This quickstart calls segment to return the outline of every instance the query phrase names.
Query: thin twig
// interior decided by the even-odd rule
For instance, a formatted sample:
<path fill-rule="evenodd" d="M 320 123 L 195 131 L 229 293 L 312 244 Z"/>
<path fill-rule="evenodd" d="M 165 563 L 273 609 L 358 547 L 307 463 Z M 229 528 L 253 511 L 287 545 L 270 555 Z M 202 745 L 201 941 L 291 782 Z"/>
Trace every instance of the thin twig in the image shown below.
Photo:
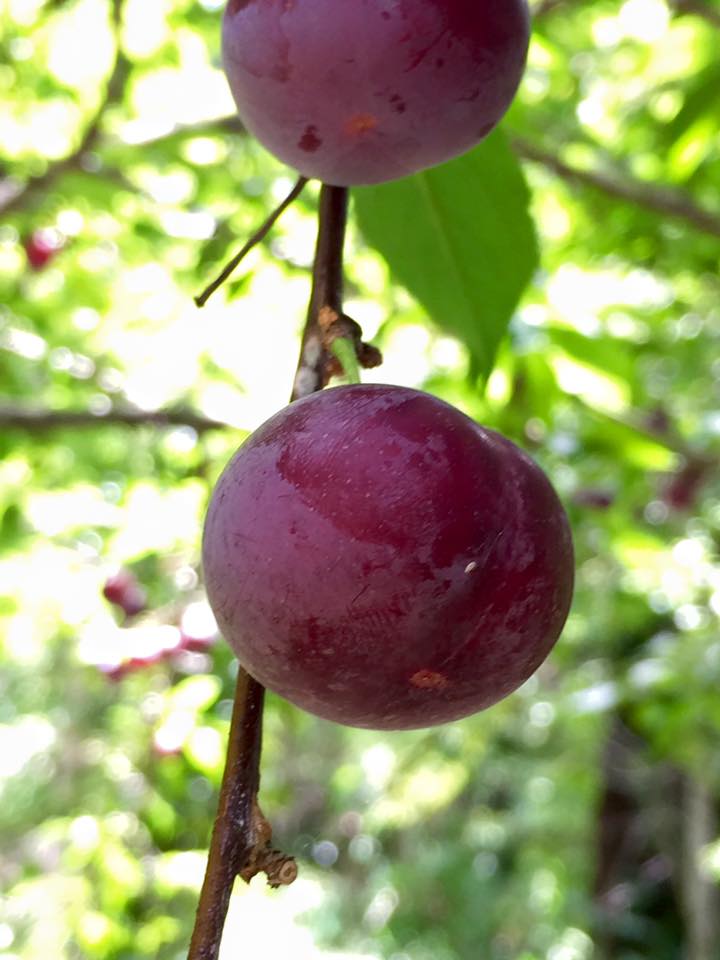
<path fill-rule="evenodd" d="M 511 144 L 516 154 L 524 160 L 541 164 L 566 181 L 588 186 L 643 208 L 684 221 L 700 231 L 720 238 L 720 213 L 715 213 L 699 206 L 686 194 L 666 188 L 653 186 L 634 180 L 591 170 L 586 170 L 571 166 L 552 153 L 521 137 L 511 136 Z"/>
<path fill-rule="evenodd" d="M 264 239 L 283 212 L 299 195 L 308 181 L 306 177 L 300 176 L 291 190 L 281 203 L 276 207 L 264 222 L 248 240 L 242 248 L 228 263 L 214 281 L 209 284 L 200 295 L 194 298 L 197 307 L 203 307 L 209 298 L 230 276 L 240 263 L 251 250 Z"/>
<path fill-rule="evenodd" d="M 67 428 L 95 428 L 113 425 L 169 427 L 184 426 L 190 427 L 199 433 L 217 429 L 227 429 L 229 424 L 206 417 L 194 411 L 181 408 L 163 411 L 150 411 L 115 409 L 97 415 L 85 410 L 61 410 L 31 409 L 10 406 L 4 407 L 0 406 L 0 430 L 17 429 L 32 433 L 38 433 Z"/>
<path fill-rule="evenodd" d="M 228 423 L 203 416 L 195 411 L 181 408 L 161 411 L 146 411 L 117 408 L 105 413 L 97 415 L 85 410 L 58 410 L 36 409 L 11 406 L 0 406 L 0 430 L 6 431 L 16 429 L 32 434 L 49 432 L 60 429 L 86 429 L 101 428 L 111 425 L 138 427 L 148 426 L 160 428 L 189 427 L 200 433 L 233 427 Z M 572 396 L 572 400 L 592 417 L 606 421 L 610 420 L 645 437 L 653 442 L 682 457 L 695 460 L 700 457 L 713 463 L 717 461 L 717 455 L 710 451 L 702 453 L 686 442 L 674 431 L 669 430 L 659 431 L 647 425 L 647 417 L 642 411 L 630 410 L 621 415 L 595 409 L 587 405 L 578 396 Z"/>

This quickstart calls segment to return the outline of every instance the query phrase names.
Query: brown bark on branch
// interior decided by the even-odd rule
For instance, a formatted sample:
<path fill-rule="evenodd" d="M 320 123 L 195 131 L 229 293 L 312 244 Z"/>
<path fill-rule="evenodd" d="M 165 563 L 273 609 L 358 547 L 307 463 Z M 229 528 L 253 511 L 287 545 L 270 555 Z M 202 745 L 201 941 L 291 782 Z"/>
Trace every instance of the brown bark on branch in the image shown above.
<path fill-rule="evenodd" d="M 348 198 L 348 188 L 335 187 L 323 184 L 320 195 L 319 208 L 319 226 L 313 270 L 313 280 L 311 296 L 292 395 L 293 400 L 306 396 L 322 388 L 328 380 L 328 368 L 332 358 L 323 343 L 324 336 L 320 321 L 322 311 L 328 309 L 338 316 L 342 313 L 343 280 L 342 255 L 347 218 Z"/>
<path fill-rule="evenodd" d="M 221 789 L 218 811 L 212 836 L 207 867 L 188 956 L 188 960 L 214 960 L 218 957 L 223 928 L 235 879 L 257 855 L 257 849 L 263 838 L 259 836 L 256 800 L 259 784 L 259 768 L 264 688 L 239 667 L 225 769 Z"/>
<path fill-rule="evenodd" d="M 354 350 L 359 366 L 365 368 L 377 367 L 382 361 L 382 355 L 376 347 L 363 342 L 359 325 L 343 312 L 343 247 L 347 220 L 348 188 L 322 184 L 319 205 L 319 226 L 313 270 L 313 284 L 292 396 L 293 400 L 306 396 L 324 387 L 333 375 L 342 374 L 342 368 L 332 349 L 332 342 L 340 337 L 348 340 Z"/>

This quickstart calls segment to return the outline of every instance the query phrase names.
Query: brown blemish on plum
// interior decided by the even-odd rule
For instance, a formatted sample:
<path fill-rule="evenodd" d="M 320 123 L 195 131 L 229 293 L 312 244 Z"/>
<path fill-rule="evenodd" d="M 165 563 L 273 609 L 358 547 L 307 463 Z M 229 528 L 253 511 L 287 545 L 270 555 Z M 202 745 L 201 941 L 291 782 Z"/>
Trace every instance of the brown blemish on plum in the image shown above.
<path fill-rule="evenodd" d="M 391 96 L 389 102 L 392 107 L 394 111 L 400 114 L 404 113 L 407 105 L 400 95 L 396 93 Z"/>
<path fill-rule="evenodd" d="M 317 136 L 317 127 L 314 125 L 309 125 L 306 128 L 302 136 L 298 142 L 298 147 L 306 152 L 313 153 L 322 145 L 322 139 Z"/>
<path fill-rule="evenodd" d="M 360 113 L 349 118 L 345 125 L 345 132 L 351 136 L 359 136 L 371 131 L 377 127 L 377 119 L 374 115 L 367 113 Z"/>
<path fill-rule="evenodd" d="M 446 688 L 449 682 L 447 677 L 441 673 L 427 669 L 422 669 L 415 672 L 410 678 L 410 683 L 414 686 L 420 689 L 431 690 L 442 690 Z"/>

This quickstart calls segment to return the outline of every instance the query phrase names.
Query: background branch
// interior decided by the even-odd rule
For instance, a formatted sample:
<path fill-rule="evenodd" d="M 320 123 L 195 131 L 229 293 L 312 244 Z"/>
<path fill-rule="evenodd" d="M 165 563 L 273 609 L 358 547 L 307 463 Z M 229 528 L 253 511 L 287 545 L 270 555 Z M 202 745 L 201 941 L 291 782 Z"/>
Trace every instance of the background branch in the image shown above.
<path fill-rule="evenodd" d="M 699 17 L 716 28 L 720 28 L 720 9 L 700 0 L 668 0 L 670 8 L 679 15 L 689 14 Z"/>
<path fill-rule="evenodd" d="M 684 221 L 700 231 L 715 237 L 720 237 L 720 213 L 714 213 L 698 205 L 688 195 L 667 188 L 652 186 L 639 181 L 595 171 L 579 169 L 568 164 L 556 155 L 518 136 L 511 136 L 511 144 L 516 154 L 522 159 L 542 165 L 565 181 L 591 187 L 617 198 L 646 209 Z"/>
<path fill-rule="evenodd" d="M 76 149 L 66 157 L 49 165 L 44 173 L 30 178 L 23 185 L 13 182 L 0 184 L 0 216 L 13 213 L 26 206 L 37 196 L 48 192 L 65 173 L 82 167 L 83 161 L 87 154 L 97 146 L 102 136 L 102 124 L 108 107 L 121 101 L 131 66 L 130 62 L 121 50 L 120 33 L 124 0 L 112 0 L 112 20 L 115 37 L 115 56 L 108 79 L 105 94 L 100 105 L 88 125 Z"/>
<path fill-rule="evenodd" d="M 200 433 L 216 429 L 228 429 L 229 424 L 209 418 L 191 410 L 183 409 L 160 411 L 148 411 L 115 409 L 99 415 L 86 411 L 31 409 L 15 407 L 0 407 L 0 429 L 18 429 L 33 433 L 37 433 L 65 428 L 95 428 L 113 424 L 132 426 L 149 426 L 165 427 L 188 426 Z"/>

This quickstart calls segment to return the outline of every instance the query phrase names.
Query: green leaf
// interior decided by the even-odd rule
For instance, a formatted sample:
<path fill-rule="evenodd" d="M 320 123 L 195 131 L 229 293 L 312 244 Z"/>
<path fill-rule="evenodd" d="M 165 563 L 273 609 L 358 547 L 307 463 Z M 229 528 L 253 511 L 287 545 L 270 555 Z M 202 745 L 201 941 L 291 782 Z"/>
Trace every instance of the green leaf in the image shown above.
<path fill-rule="evenodd" d="M 551 339 L 568 354 L 583 363 L 599 369 L 631 383 L 633 377 L 634 359 L 626 341 L 606 336 L 586 336 L 568 327 L 551 325 L 546 328 Z"/>
<path fill-rule="evenodd" d="M 528 211 L 529 193 L 520 168 L 501 131 L 497 131 L 470 153 L 448 163 L 400 181 L 354 190 L 356 217 L 366 240 L 384 256 L 394 276 L 424 307 L 438 326 L 462 340 L 469 348 L 476 370 L 486 376 L 492 369 L 496 351 L 519 300 L 539 261 L 534 227 Z"/>

